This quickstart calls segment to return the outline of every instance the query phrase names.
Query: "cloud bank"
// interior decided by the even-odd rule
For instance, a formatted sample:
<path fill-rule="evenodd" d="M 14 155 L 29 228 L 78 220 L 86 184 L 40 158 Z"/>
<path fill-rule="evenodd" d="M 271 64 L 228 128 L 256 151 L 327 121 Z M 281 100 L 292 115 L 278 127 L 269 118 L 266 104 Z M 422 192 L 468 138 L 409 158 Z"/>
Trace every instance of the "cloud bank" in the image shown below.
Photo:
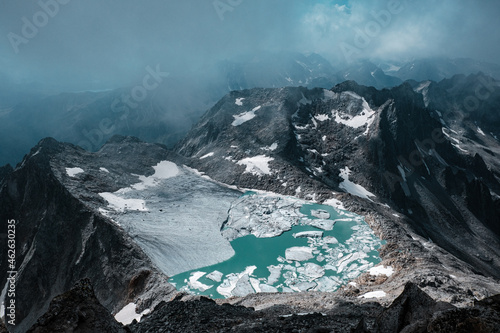
<path fill-rule="evenodd" d="M 0 70 L 17 82 L 36 82 L 66 90 L 105 89 L 134 84 L 144 75 L 146 66 L 161 65 L 162 70 L 177 74 L 201 72 L 216 61 L 244 54 L 284 51 L 318 52 L 335 64 L 358 58 L 401 60 L 423 57 L 468 57 L 493 62 L 500 58 L 500 40 L 498 16 L 500 12 L 500 1 L 444 0 L 307 1 L 299 0 L 150 0 L 146 1 L 126 0 L 49 0 L 29 1 L 3 0 L 0 4 Z"/>

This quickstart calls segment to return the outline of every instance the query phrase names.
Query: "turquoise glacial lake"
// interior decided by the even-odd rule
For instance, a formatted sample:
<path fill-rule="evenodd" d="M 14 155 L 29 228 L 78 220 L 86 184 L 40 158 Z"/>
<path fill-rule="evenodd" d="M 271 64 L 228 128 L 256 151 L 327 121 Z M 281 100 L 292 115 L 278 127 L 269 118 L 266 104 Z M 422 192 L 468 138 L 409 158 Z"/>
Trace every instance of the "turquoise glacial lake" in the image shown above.
<path fill-rule="evenodd" d="M 302 205 L 300 209 L 304 221 L 318 219 L 312 212 L 318 210 L 323 212 L 323 217 L 329 215 L 328 219 L 335 222 L 332 230 L 324 230 L 300 223 L 277 237 L 265 238 L 258 238 L 253 235 L 249 235 L 235 239 L 231 243 L 236 254 L 228 260 L 214 265 L 186 272 L 173 276 L 168 280 L 179 290 L 199 295 L 204 295 L 214 298 L 221 298 L 244 295 L 257 292 L 295 292 L 311 290 L 324 291 L 334 291 L 381 261 L 377 250 L 384 243 L 373 232 L 361 216 L 329 206 L 309 203 Z M 287 259 L 286 249 L 297 248 L 305 254 L 302 258 Z M 317 233 L 312 237 L 294 237 L 297 233 L 311 231 L 322 232 L 322 237 Z"/>

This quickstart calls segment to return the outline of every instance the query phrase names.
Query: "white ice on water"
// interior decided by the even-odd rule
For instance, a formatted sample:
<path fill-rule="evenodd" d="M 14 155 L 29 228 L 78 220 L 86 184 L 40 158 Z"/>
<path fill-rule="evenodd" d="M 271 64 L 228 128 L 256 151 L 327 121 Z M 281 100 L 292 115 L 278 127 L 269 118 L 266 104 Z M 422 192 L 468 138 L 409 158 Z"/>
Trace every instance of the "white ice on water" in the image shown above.
<path fill-rule="evenodd" d="M 303 261 L 309 260 L 314 257 L 312 253 L 313 249 L 309 247 L 293 247 L 286 249 L 285 256 L 286 260 Z"/>
<path fill-rule="evenodd" d="M 191 274 L 190 278 L 189 276 L 188 286 L 193 289 L 196 289 L 202 292 L 207 290 L 213 287 L 213 285 L 207 285 L 202 283 L 197 280 L 202 277 L 207 273 L 205 272 L 198 271 Z"/>

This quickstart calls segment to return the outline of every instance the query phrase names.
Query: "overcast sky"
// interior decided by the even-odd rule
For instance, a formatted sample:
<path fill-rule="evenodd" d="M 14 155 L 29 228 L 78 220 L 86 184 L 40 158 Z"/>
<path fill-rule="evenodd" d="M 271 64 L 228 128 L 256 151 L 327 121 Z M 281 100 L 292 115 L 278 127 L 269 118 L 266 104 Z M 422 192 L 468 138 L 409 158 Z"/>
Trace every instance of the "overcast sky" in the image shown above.
<path fill-rule="evenodd" d="M 42 0 L 38 1 L 0 0 L 0 70 L 17 80 L 32 81 L 86 89 L 101 89 L 129 85 L 144 75 L 145 67 L 160 64 L 162 70 L 174 73 L 186 70 L 195 72 L 219 59 L 224 59 L 240 54 L 269 51 L 295 51 L 320 53 L 333 63 L 358 57 L 400 60 L 431 56 L 468 57 L 498 63 L 500 58 L 500 0 L 442 0 L 372 1 L 241 0 Z M 44 10 L 40 4 L 48 4 Z"/>

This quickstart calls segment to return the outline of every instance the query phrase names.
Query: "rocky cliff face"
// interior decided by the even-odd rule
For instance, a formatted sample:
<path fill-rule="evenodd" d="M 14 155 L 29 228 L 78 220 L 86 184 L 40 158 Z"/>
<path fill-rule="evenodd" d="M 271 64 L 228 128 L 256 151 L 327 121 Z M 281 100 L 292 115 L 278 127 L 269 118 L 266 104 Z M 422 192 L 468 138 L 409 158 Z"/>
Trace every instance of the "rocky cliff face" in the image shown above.
<path fill-rule="evenodd" d="M 27 332 L 34 333 L 76 332 L 99 332 L 122 333 L 127 332 L 112 316 L 105 307 L 100 304 L 94 293 L 94 291 L 89 279 L 83 279 L 76 284 L 72 289 L 54 298 L 51 302 L 48 311 L 41 317 L 37 321 Z"/>
<path fill-rule="evenodd" d="M 95 288 L 96 296 L 109 311 L 116 311 L 122 308 L 127 302 L 136 300 L 140 297 L 147 307 L 162 294 L 166 295 L 173 290 L 166 282 L 166 277 L 156 269 L 150 260 L 130 238 L 110 220 L 86 204 L 82 199 L 88 192 L 74 190 L 80 185 L 65 174 L 65 166 L 71 167 L 86 157 L 89 153 L 75 146 L 60 143 L 52 139 L 46 139 L 41 141 L 3 183 L 0 193 L 0 213 L 2 238 L 7 239 L 7 220 L 15 220 L 16 231 L 15 236 L 17 282 L 15 299 L 16 305 L 16 326 L 8 325 L 10 331 L 23 332 L 46 310 L 52 298 L 71 288 L 74 283 L 83 278 L 89 278 Z M 6 280 L 9 269 L 6 256 L 2 256 L 0 260 L 2 282 Z M 107 188 L 119 186 L 123 179 L 107 179 L 107 182 L 100 182 L 96 186 Z M 145 161 L 129 162 L 123 168 L 132 168 Z M 95 198 L 87 195 L 87 199 L 94 200 Z"/>
<path fill-rule="evenodd" d="M 478 332 L 483 333 L 498 332 L 500 309 L 500 301 L 498 297 L 490 297 L 464 308 L 459 309 L 448 303 L 435 301 L 416 285 L 408 283 L 398 297 L 386 308 L 374 302 L 364 303 L 335 299 L 329 307 L 321 311 L 303 312 L 298 314 L 294 304 L 282 305 L 262 310 L 225 304 L 221 305 L 207 298 L 181 295 L 169 302 L 161 302 L 151 314 L 145 316 L 139 323 L 135 322 L 125 327 L 115 321 L 93 295 L 88 279 L 79 282 L 73 289 L 57 297 L 52 301 L 49 309 L 28 332 L 200 332 L 330 332 L 334 331 L 382 333 L 391 332 Z"/>
<path fill-rule="evenodd" d="M 296 88 L 260 89 L 232 92 L 214 106 L 176 147 L 177 152 L 192 159 L 189 163 L 219 181 L 243 188 L 255 188 L 312 199 L 324 200 L 343 192 L 351 193 L 354 198 L 389 206 L 405 217 L 412 230 L 474 266 L 477 271 L 499 278 L 500 252 L 497 217 L 499 202 L 498 174 L 500 170 L 496 156 L 500 148 L 495 132 L 485 134 L 481 141 L 469 139 L 470 150 L 455 143 L 454 132 L 471 132 L 468 123 L 454 122 L 453 128 L 442 120 L 443 112 L 432 110 L 431 105 L 440 103 L 440 109 L 452 110 L 463 117 L 469 117 L 468 111 L 456 106 L 454 98 L 445 96 L 434 102 L 434 97 L 437 93 L 424 83 L 413 86 L 407 83 L 389 90 L 380 91 L 349 81 L 336 86 L 332 90 Z M 496 108 L 487 109 L 500 95 L 496 89 L 489 100 L 480 105 L 476 113 L 487 115 L 489 120 L 483 120 L 485 128 L 496 119 Z M 491 155 L 484 160 L 482 155 Z"/>

